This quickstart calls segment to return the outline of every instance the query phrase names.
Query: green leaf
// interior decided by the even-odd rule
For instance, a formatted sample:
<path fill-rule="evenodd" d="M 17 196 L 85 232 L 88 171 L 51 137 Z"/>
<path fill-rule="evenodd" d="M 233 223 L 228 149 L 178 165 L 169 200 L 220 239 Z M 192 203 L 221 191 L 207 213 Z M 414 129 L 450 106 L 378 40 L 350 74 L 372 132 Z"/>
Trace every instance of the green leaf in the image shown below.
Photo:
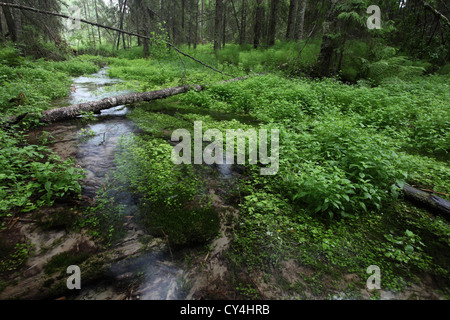
<path fill-rule="evenodd" d="M 51 191 L 51 185 L 52 185 L 51 181 L 47 181 L 44 186 L 46 191 L 49 192 Z"/>
<path fill-rule="evenodd" d="M 405 248 L 405 252 L 409 254 L 413 253 L 414 252 L 414 248 L 410 245 L 406 245 Z"/>

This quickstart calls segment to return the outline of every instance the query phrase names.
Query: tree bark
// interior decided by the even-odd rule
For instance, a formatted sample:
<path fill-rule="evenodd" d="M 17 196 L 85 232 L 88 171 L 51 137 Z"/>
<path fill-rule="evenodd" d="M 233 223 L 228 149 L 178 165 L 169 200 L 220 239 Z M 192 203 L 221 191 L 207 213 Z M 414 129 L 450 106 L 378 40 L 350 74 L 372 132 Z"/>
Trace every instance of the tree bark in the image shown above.
<path fill-rule="evenodd" d="M 1 6 L 0 8 L 0 41 L 1 43 L 4 39 L 3 36 L 4 38 L 3 29 L 2 18 L 3 12 Z"/>
<path fill-rule="evenodd" d="M 224 48 L 226 44 L 226 24 L 227 22 L 226 7 L 224 4 L 223 11 L 222 29 L 222 48 Z"/>
<path fill-rule="evenodd" d="M 194 2 L 195 6 L 195 24 L 194 28 L 193 45 L 194 49 L 196 49 L 199 36 L 198 34 L 199 16 L 199 0 L 195 0 Z"/>
<path fill-rule="evenodd" d="M 86 1 L 84 0 L 82 2 L 84 10 L 84 14 L 87 20 L 88 18 L 89 20 L 89 15 L 87 10 Z M 87 29 L 88 34 L 88 38 L 90 42 L 91 40 L 91 33 L 88 25 L 88 31 Z M 92 39 L 94 40 L 92 40 L 94 44 L 94 48 L 95 46 L 95 41 L 94 34 L 92 34 Z M 93 29 L 92 30 L 93 32 Z"/>
<path fill-rule="evenodd" d="M 286 33 L 286 37 L 285 35 L 286 40 L 292 40 L 294 39 L 296 20 L 296 16 L 298 4 L 298 0 L 290 0 L 289 10 L 288 15 L 287 26 Z"/>
<path fill-rule="evenodd" d="M 335 0 L 329 0 L 329 8 L 327 13 L 327 17 L 323 23 L 322 27 L 323 29 L 322 41 L 321 48 L 319 53 L 317 62 L 315 68 L 315 72 L 316 76 L 321 76 L 325 77 L 330 75 L 332 71 L 332 62 L 335 50 L 338 48 L 338 39 L 333 36 L 333 32 L 336 32 L 337 28 L 337 16 L 338 14 L 335 7 Z"/>
<path fill-rule="evenodd" d="M 97 0 L 94 0 L 95 8 L 96 18 L 98 24 L 99 22 L 99 18 L 98 11 Z M 99 44 L 101 45 L 102 43 L 101 38 L 101 34 L 100 27 L 96 27 L 98 28 Z"/>
<path fill-rule="evenodd" d="M 122 5 L 121 7 L 120 4 L 120 0 L 119 2 L 120 10 L 119 25 L 119 29 L 122 29 L 123 31 L 124 13 L 125 13 L 127 0 L 123 0 Z M 123 46 L 125 50 L 125 46 L 124 33 L 119 32 L 118 34 L 117 45 L 117 49 L 119 49 L 120 45 L 120 40 L 121 34 L 122 34 L 123 42 Z"/>
<path fill-rule="evenodd" d="M 402 188 L 405 198 L 413 202 L 423 206 L 439 214 L 441 214 L 448 220 L 450 220 L 450 201 L 444 199 L 433 194 L 428 193 L 421 190 L 416 189 L 410 186 L 405 184 Z"/>
<path fill-rule="evenodd" d="M 223 29 L 223 0 L 216 0 L 215 16 L 214 35 L 214 51 L 220 50 L 221 46 Z"/>
<path fill-rule="evenodd" d="M 271 0 L 270 4 L 269 21 L 268 31 L 267 44 L 272 47 L 275 43 L 276 33 L 277 17 L 277 13 L 279 4 L 279 0 Z"/>
<path fill-rule="evenodd" d="M 443 14 L 433 7 L 426 1 L 422 0 L 424 7 L 430 10 L 439 18 L 446 23 L 447 27 L 449 27 L 450 29 L 450 20 Z"/>
<path fill-rule="evenodd" d="M 300 0 L 300 3 L 298 9 L 298 15 L 296 21 L 295 34 L 296 32 L 296 40 L 300 41 L 301 40 L 303 39 L 304 31 L 304 27 L 305 15 L 307 4 L 307 0 Z"/>
<path fill-rule="evenodd" d="M 181 28 L 184 33 L 185 30 L 185 1 L 187 0 L 181 0 Z"/>
<path fill-rule="evenodd" d="M 122 105 L 125 105 L 143 101 L 148 101 L 166 98 L 172 96 L 188 92 L 190 89 L 194 88 L 201 91 L 203 87 L 199 86 L 192 86 L 186 85 L 182 86 L 169 88 L 148 92 L 128 94 L 103 99 L 99 101 L 95 101 L 72 105 L 65 107 L 43 111 L 41 121 L 44 122 L 55 122 L 74 118 L 80 115 L 84 112 L 91 112 L 98 113 L 102 110 Z"/>
<path fill-rule="evenodd" d="M 263 0 L 257 0 L 256 8 L 256 12 L 254 30 L 253 45 L 255 49 L 259 46 L 262 32 L 263 21 L 264 15 L 264 11 Z"/>
<path fill-rule="evenodd" d="M 239 36 L 239 44 L 242 45 L 245 43 L 246 37 L 246 25 L 247 15 L 246 0 L 241 0 L 242 4 L 241 5 L 241 20 Z"/>

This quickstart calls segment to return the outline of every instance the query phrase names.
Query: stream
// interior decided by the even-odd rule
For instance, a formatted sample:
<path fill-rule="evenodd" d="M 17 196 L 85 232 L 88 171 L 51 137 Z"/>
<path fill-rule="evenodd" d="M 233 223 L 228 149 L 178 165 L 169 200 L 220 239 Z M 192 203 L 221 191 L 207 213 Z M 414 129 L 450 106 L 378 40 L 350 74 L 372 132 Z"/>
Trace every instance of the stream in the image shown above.
<path fill-rule="evenodd" d="M 114 154 L 120 138 L 125 135 L 138 132 L 138 128 L 126 117 L 128 110 L 127 106 L 118 106 L 113 108 L 101 111 L 101 114 L 97 115 L 97 121 L 87 125 L 84 129 L 89 131 L 93 136 L 79 142 L 76 157 L 77 162 L 87 171 L 87 175 L 82 194 L 90 198 L 94 198 L 97 191 L 102 185 L 106 176 L 114 166 Z M 179 285 L 183 272 L 177 265 L 172 262 L 166 253 L 156 250 L 127 262 L 113 264 L 109 270 L 115 278 L 133 278 L 135 269 L 139 271 L 141 285 L 135 290 L 140 294 L 133 297 L 143 300 L 168 300 L 185 298 L 180 294 Z M 131 93 L 126 91 L 103 90 L 121 81 L 117 79 L 112 79 L 107 76 L 107 68 L 103 68 L 97 73 L 89 77 L 80 77 L 73 80 L 74 88 L 69 99 L 70 104 L 99 100 L 109 96 Z M 111 297 L 105 296 L 111 289 L 100 287 L 100 291 L 94 287 L 84 291 L 75 299 L 110 299 L 114 297 L 114 291 L 109 293 Z M 139 209 L 132 194 L 125 194 L 121 193 L 121 202 L 126 205 L 127 214 L 132 214 Z M 74 133 L 80 135 L 80 131 Z"/>
<path fill-rule="evenodd" d="M 147 234 L 140 225 L 133 222 L 127 224 L 126 229 L 127 234 L 121 243 L 125 244 L 113 249 L 121 252 L 127 259 L 117 258 L 107 269 L 107 278 L 86 286 L 78 293 L 71 295 L 70 299 L 99 300 L 133 299 L 148 300 L 169 300 L 186 298 L 187 293 L 183 285 L 186 281 L 185 272 L 180 264 L 173 261 L 163 244 L 159 243 L 151 244 L 151 250 L 143 254 L 139 253 L 140 243 L 140 237 Z M 125 135 L 139 133 L 139 129 L 126 115 L 129 110 L 126 106 L 118 106 L 110 109 L 101 111 L 96 117 L 96 121 L 89 121 L 84 123 L 78 119 L 65 121 L 51 124 L 39 129 L 35 135 L 40 136 L 44 134 L 51 137 L 54 142 L 49 146 L 63 159 L 74 158 L 77 164 L 87 172 L 86 177 L 83 182 L 82 196 L 90 201 L 94 199 L 99 188 L 105 188 L 105 182 L 110 172 L 114 169 L 114 157 L 120 138 Z M 58 103 L 73 104 L 97 100 L 110 96 L 125 94 L 131 92 L 114 90 L 114 84 L 119 83 L 120 79 L 112 79 L 107 76 L 107 66 L 91 76 L 83 76 L 73 79 L 71 96 L 66 100 Z M 133 194 L 121 191 L 119 195 L 119 201 L 126 209 L 125 215 L 132 216 L 139 210 Z M 223 165 L 215 168 L 223 179 L 230 179 L 233 175 L 230 165 Z M 36 265 L 50 258 L 41 257 L 39 261 L 37 259 L 30 261 Z M 42 246 L 36 238 L 36 247 Z M 114 190 L 114 186 L 109 182 L 108 187 Z"/>

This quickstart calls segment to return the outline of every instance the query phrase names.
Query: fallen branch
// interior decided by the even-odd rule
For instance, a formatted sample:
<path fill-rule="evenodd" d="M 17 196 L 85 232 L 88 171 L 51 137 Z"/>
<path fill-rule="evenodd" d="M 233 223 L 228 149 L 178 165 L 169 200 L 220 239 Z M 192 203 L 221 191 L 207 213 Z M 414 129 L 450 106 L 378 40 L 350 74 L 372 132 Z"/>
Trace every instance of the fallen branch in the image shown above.
<path fill-rule="evenodd" d="M 448 220 L 450 220 L 450 201 L 444 199 L 433 194 L 428 193 L 405 184 L 402 188 L 405 198 L 415 203 L 422 205 L 427 208 L 437 213 L 441 214 Z"/>
<path fill-rule="evenodd" d="M 435 8 L 432 6 L 426 1 L 422 0 L 424 7 L 432 11 L 440 20 L 445 22 L 448 28 L 449 27 L 450 29 L 450 21 L 445 15 L 440 12 Z"/>
<path fill-rule="evenodd" d="M 436 191 L 429 189 L 421 188 L 417 188 L 420 190 L 432 193 L 441 194 L 439 195 L 449 196 L 450 198 L 450 194 L 445 193 Z M 414 185 L 413 185 L 413 187 L 418 187 Z"/>

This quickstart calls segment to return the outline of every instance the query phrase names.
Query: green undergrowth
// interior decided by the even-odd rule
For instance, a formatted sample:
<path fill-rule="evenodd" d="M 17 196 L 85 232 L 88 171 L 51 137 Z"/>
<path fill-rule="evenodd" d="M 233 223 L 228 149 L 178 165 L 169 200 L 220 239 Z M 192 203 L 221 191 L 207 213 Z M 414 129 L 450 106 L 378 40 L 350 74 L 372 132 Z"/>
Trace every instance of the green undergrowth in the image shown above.
<path fill-rule="evenodd" d="M 343 274 L 357 274 L 360 280 L 358 288 L 365 288 L 366 270 L 372 264 L 381 268 L 383 289 L 398 292 L 419 279 L 421 274 L 427 273 L 436 278 L 442 293 L 448 296 L 448 255 L 438 253 L 448 247 L 449 224 L 442 219 L 403 201 L 400 186 L 404 183 L 448 193 L 450 169 L 444 160 L 447 156 L 448 148 L 420 148 L 421 144 L 405 143 L 405 137 L 413 137 L 418 123 L 426 123 L 421 117 L 428 117 L 431 109 L 436 108 L 436 113 L 446 113 L 446 79 L 435 76 L 422 78 L 421 90 L 415 87 L 419 79 L 391 81 L 377 88 L 344 85 L 334 81 L 291 80 L 275 76 L 259 76 L 241 82 L 213 86 L 202 92 L 192 91 L 180 97 L 139 105 L 129 116 L 144 132 L 167 139 L 175 129 L 184 128 L 192 134 L 194 121 L 202 121 L 203 131 L 215 128 L 223 132 L 227 129 L 275 128 L 280 130 L 280 169 L 276 176 L 260 176 L 259 165 L 246 165 L 246 176 L 238 187 L 227 191 L 231 200 L 237 194 L 240 214 L 229 259 L 237 268 L 255 272 L 263 271 L 269 274 L 279 269 L 283 259 L 294 259 L 298 265 L 310 267 L 317 272 L 317 279 L 321 279 L 327 274 L 338 280 Z M 402 97 L 408 98 L 408 106 L 415 105 L 415 115 L 405 118 L 407 106 L 401 102 Z M 260 123 L 248 123 L 237 120 L 241 114 L 249 114 Z M 234 115 L 231 120 L 212 116 L 217 113 Z M 412 96 L 397 86 L 419 92 Z M 432 132 L 437 124 L 429 123 L 428 132 Z M 444 145 L 449 141 L 445 135 L 439 137 Z M 325 287 L 317 295 L 327 294 Z M 378 122 L 372 121 L 378 113 Z"/>
<path fill-rule="evenodd" d="M 61 61 L 47 61 L 43 59 L 35 60 L 31 58 L 21 56 L 18 49 L 11 44 L 5 43 L 0 48 L 0 110 L 3 116 L 1 121 L 7 121 L 10 116 L 28 114 L 18 125 L 0 125 L 0 217 L 11 216 L 17 213 L 28 212 L 44 206 L 51 206 L 55 200 L 79 193 L 81 189 L 79 182 L 84 176 L 83 171 L 75 167 L 73 161 L 69 160 L 63 161 L 46 146 L 46 139 L 44 135 L 36 143 L 30 143 L 26 133 L 29 129 L 39 123 L 39 112 L 51 108 L 51 101 L 69 95 L 72 76 L 92 73 L 98 70 L 98 58 L 84 57 L 79 57 Z"/>
<path fill-rule="evenodd" d="M 394 78 L 388 79 L 378 86 L 346 85 L 332 79 L 317 80 L 289 79 L 272 75 L 254 77 L 244 81 L 213 86 L 202 92 L 192 91 L 180 97 L 180 101 L 194 108 L 225 112 L 249 114 L 269 128 L 280 129 L 280 170 L 276 176 L 261 176 L 257 166 L 250 166 L 250 180 L 234 192 L 240 195 L 240 222 L 236 230 L 230 258 L 234 263 L 251 271 L 277 269 L 283 259 L 292 258 L 300 265 L 310 266 L 319 272 L 332 274 L 355 273 L 360 276 L 362 288 L 367 277 L 366 268 L 371 265 L 377 265 L 382 269 L 383 289 L 399 291 L 424 272 L 434 275 L 444 293 L 448 296 L 448 256 L 437 253 L 448 246 L 448 222 L 403 202 L 400 187 L 406 183 L 438 192 L 448 199 L 450 168 L 447 163 L 450 139 L 449 133 L 448 76 L 413 77 L 408 81 Z M 207 117 L 197 115 L 190 118 L 207 121 Z M 216 123 L 217 128 L 226 128 L 229 123 Z"/>
<path fill-rule="evenodd" d="M 245 80 L 222 84 L 212 84 L 204 91 L 194 91 L 163 101 L 141 104 L 128 116 L 142 129 L 153 137 L 168 139 L 173 131 L 180 128 L 187 129 L 192 135 L 193 121 L 202 121 L 203 131 L 210 129 L 276 129 L 280 130 L 280 171 L 274 176 L 260 176 L 260 165 L 245 164 L 245 178 L 238 188 L 228 190 L 230 199 L 239 200 L 240 215 L 228 259 L 239 269 L 243 268 L 251 272 L 277 270 L 284 259 L 293 259 L 299 264 L 316 270 L 318 279 L 328 274 L 335 278 L 347 273 L 357 274 L 360 280 L 359 288 L 365 288 L 366 270 L 370 265 L 379 265 L 382 275 L 382 289 L 398 292 L 412 282 L 417 282 L 421 274 L 427 273 L 435 277 L 443 294 L 448 296 L 448 255 L 438 253 L 448 249 L 448 223 L 440 218 L 403 201 L 400 188 L 405 183 L 437 192 L 448 200 L 450 169 L 447 162 L 450 150 L 448 75 L 419 76 L 423 70 L 419 72 L 395 76 L 388 74 L 375 78 L 352 85 L 344 84 L 335 79 L 316 80 L 284 77 L 279 75 L 258 75 Z M 232 47 L 221 53 L 235 59 Z M 154 190 L 141 189 L 143 193 L 153 194 Z M 133 77 L 133 69 L 127 69 L 129 78 Z M 232 118 L 216 117 L 227 114 Z M 251 121 L 240 121 L 248 117 Z"/>

